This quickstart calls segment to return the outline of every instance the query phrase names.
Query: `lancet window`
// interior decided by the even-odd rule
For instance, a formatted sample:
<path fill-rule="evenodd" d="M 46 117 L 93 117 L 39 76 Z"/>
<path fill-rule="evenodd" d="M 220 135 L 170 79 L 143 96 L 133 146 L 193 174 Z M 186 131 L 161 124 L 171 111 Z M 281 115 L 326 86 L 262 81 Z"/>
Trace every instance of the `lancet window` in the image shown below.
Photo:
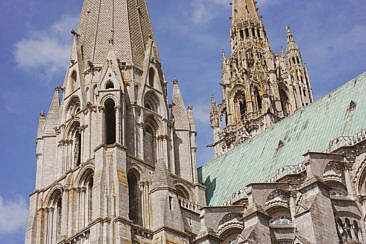
<path fill-rule="evenodd" d="M 83 175 L 80 182 L 79 194 L 78 205 L 78 210 L 79 208 L 78 214 L 79 214 L 78 218 L 79 224 L 78 222 L 79 229 L 83 229 L 83 228 L 87 227 L 92 220 L 93 204 L 93 182 L 94 184 L 93 175 L 94 175 L 93 170 L 89 169 Z"/>
<path fill-rule="evenodd" d="M 57 243 L 61 235 L 62 217 L 62 193 L 60 190 L 56 190 L 51 196 L 49 203 L 48 208 L 46 208 L 44 228 L 45 228 L 44 237 L 45 243 L 49 244 L 53 243 Z"/>
<path fill-rule="evenodd" d="M 247 106 L 244 91 L 238 91 L 235 96 L 234 99 L 234 101 L 238 108 L 240 117 L 242 117 L 246 115 L 247 111 Z"/>
<path fill-rule="evenodd" d="M 131 221 L 136 224 L 142 224 L 141 199 L 141 193 L 139 187 L 139 183 L 140 177 L 139 173 L 134 170 L 132 170 L 128 173 L 127 177 L 128 181 L 129 199 L 129 217 Z"/>
<path fill-rule="evenodd" d="M 154 86 L 155 72 L 153 68 L 150 68 L 149 71 L 149 84 L 151 87 L 155 87 Z"/>
<path fill-rule="evenodd" d="M 145 162 L 149 164 L 154 165 L 156 160 L 156 133 L 155 129 L 151 124 L 147 123 L 144 128 L 143 135 L 144 154 L 144 158 Z"/>
<path fill-rule="evenodd" d="M 262 98 L 261 98 L 257 87 L 254 87 L 254 95 L 258 110 L 258 112 L 261 112 L 262 108 Z"/>
<path fill-rule="evenodd" d="M 115 104 L 113 100 L 109 99 L 105 102 L 104 106 L 105 110 L 105 142 L 108 146 L 109 145 L 116 143 L 116 119 Z"/>
<path fill-rule="evenodd" d="M 286 92 L 282 89 L 280 89 L 280 97 L 282 108 L 284 115 L 284 116 L 288 116 L 290 113 L 289 104 L 289 100 Z"/>

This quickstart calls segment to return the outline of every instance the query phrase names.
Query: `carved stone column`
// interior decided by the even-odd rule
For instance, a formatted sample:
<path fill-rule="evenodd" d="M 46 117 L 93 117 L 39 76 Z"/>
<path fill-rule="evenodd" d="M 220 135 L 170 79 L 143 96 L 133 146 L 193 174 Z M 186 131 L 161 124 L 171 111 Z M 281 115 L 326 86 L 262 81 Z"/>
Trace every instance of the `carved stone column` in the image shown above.
<path fill-rule="evenodd" d="M 115 112 L 116 124 L 115 128 L 116 130 L 115 134 L 116 138 L 116 143 L 124 144 L 123 143 L 121 139 L 121 130 L 122 132 L 121 127 L 121 106 L 117 105 L 115 107 Z"/>
<path fill-rule="evenodd" d="M 99 126 L 98 133 L 98 145 L 100 145 L 104 144 L 105 140 L 106 139 L 104 139 L 106 135 L 105 134 L 105 126 L 106 126 L 104 121 L 105 115 L 105 110 L 103 106 L 99 106 L 98 109 L 98 116 L 97 114 L 98 120 L 98 128 Z"/>

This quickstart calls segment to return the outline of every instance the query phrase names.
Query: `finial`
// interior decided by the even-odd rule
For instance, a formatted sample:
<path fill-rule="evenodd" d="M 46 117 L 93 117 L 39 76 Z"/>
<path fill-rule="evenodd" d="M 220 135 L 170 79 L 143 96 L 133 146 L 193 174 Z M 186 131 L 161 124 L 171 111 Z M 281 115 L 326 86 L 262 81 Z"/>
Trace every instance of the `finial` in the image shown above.
<path fill-rule="evenodd" d="M 192 105 L 188 105 L 188 110 L 193 110 L 193 106 Z"/>
<path fill-rule="evenodd" d="M 214 95 L 211 95 L 211 103 L 216 104 L 216 101 Z"/>
<path fill-rule="evenodd" d="M 174 86 L 175 85 L 178 84 L 178 80 L 175 78 L 173 81 Z"/>
<path fill-rule="evenodd" d="M 81 35 L 79 34 L 73 29 L 71 30 L 71 34 L 77 37 L 78 37 Z"/>
<path fill-rule="evenodd" d="M 43 118 L 45 118 L 45 112 L 43 111 L 40 112 L 40 117 Z"/>
<path fill-rule="evenodd" d="M 288 42 L 294 42 L 294 38 L 289 25 L 287 25 L 286 28 L 287 32 L 287 36 Z"/>

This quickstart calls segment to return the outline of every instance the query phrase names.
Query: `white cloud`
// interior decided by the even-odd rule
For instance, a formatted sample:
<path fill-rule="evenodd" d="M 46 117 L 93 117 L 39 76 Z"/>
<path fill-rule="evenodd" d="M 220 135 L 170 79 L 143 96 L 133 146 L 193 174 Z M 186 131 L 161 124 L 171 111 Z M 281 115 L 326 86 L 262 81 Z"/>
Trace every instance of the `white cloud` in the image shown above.
<path fill-rule="evenodd" d="M 24 198 L 22 197 L 18 197 L 14 199 L 10 200 L 6 200 L 0 195 L 0 235 L 11 234 L 23 229 L 24 229 L 27 221 L 28 211 L 28 207 Z"/>
<path fill-rule="evenodd" d="M 202 25 L 210 23 L 213 19 L 220 15 L 222 8 L 226 6 L 228 8 L 230 7 L 229 2 L 230 1 L 224 0 L 192 0 L 191 3 L 192 10 L 191 14 L 191 18 L 194 24 L 198 25 Z"/>
<path fill-rule="evenodd" d="M 64 16 L 58 21 L 54 23 L 48 28 L 45 30 L 34 30 L 28 33 L 28 35 L 15 44 L 14 55 L 16 62 L 21 69 L 35 73 L 40 77 L 50 79 L 56 74 L 64 69 L 67 63 L 69 56 L 72 37 L 69 31 L 76 26 L 79 17 L 67 15 L 69 16 Z"/>

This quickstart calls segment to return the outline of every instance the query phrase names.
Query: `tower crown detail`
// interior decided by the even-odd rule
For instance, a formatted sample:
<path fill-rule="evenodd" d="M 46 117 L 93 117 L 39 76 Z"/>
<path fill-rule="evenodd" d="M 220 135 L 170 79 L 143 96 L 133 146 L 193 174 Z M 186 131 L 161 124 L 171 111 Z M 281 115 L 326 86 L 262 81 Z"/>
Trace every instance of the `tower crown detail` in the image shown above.
<path fill-rule="evenodd" d="M 223 100 L 219 105 L 211 98 L 210 111 L 210 120 L 214 136 L 214 143 L 210 145 L 214 147 L 216 156 L 220 155 L 238 144 L 264 130 L 283 118 L 290 115 L 300 108 L 312 102 L 312 97 L 308 73 L 302 62 L 300 51 L 294 39 L 291 29 L 287 25 L 287 42 L 286 53 L 276 54 L 271 50 L 264 26 L 254 0 L 232 0 L 231 54 L 230 58 L 222 54 L 222 88 Z"/>

